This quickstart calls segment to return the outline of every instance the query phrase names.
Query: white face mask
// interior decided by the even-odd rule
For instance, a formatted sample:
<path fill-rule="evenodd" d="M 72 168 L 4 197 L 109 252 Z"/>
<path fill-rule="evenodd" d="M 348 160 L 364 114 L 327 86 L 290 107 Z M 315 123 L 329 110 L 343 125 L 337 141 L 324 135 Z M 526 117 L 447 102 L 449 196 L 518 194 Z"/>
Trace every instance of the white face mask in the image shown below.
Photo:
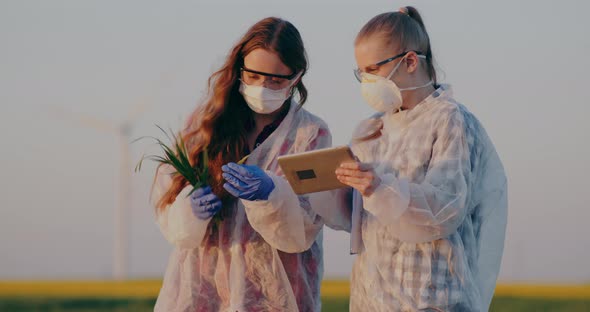
<path fill-rule="evenodd" d="M 290 97 L 293 84 L 300 75 L 297 75 L 288 86 L 282 89 L 275 90 L 259 86 L 248 85 L 242 81 L 240 87 L 239 91 L 250 108 L 255 112 L 261 114 L 269 114 L 274 112 L 281 108 L 282 104 Z"/>
<path fill-rule="evenodd" d="M 414 90 L 428 86 L 432 84 L 432 80 L 421 86 L 400 89 L 390 78 L 391 78 L 405 58 L 402 58 L 387 77 L 366 73 L 361 73 L 362 80 L 361 85 L 361 93 L 366 102 L 374 109 L 379 112 L 389 112 L 399 109 L 402 105 L 402 100 L 401 91 Z M 423 57 L 421 54 L 417 57 Z"/>

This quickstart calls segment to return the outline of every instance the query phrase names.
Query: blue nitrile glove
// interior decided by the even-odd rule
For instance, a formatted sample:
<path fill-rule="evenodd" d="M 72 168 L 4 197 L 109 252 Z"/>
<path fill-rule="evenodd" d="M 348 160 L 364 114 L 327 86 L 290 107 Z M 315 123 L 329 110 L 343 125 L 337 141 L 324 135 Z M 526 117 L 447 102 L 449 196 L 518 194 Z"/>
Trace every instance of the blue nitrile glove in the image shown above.
<path fill-rule="evenodd" d="M 230 163 L 223 166 L 222 165 L 223 177 L 227 182 L 223 186 L 229 193 L 236 197 L 247 200 L 267 200 L 275 186 L 271 178 L 259 167 L 251 165 L 239 165 L 235 163 Z"/>
<path fill-rule="evenodd" d="M 190 196 L 191 207 L 194 215 L 198 217 L 199 219 L 206 220 L 214 216 L 222 207 L 222 202 L 216 195 L 212 193 L 211 188 L 207 186 L 207 187 L 200 188 L 194 191 Z"/>

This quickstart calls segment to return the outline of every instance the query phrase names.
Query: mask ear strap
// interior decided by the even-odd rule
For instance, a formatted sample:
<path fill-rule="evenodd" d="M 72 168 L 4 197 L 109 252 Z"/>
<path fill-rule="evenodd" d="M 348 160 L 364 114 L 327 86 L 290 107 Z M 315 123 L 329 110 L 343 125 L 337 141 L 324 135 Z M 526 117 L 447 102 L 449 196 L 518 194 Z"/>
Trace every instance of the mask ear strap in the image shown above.
<path fill-rule="evenodd" d="M 386 79 L 390 79 L 393 75 L 396 70 L 397 72 L 397 70 L 404 60 L 406 60 L 407 55 L 408 54 L 404 55 L 400 61 L 392 71 L 386 78 Z M 417 54 L 418 59 L 419 58 L 426 59 L 426 56 L 419 54 Z M 412 52 L 411 50 L 410 52 Z"/>
<path fill-rule="evenodd" d="M 293 87 L 297 81 L 302 75 L 303 71 L 300 72 L 293 78 L 291 83 L 290 86 L 291 87 Z"/>
<path fill-rule="evenodd" d="M 406 56 L 403 56 L 401 60 L 397 64 L 394 68 L 386 78 L 387 80 L 391 79 L 391 78 L 393 75 L 401 65 L 401 64 L 406 58 Z"/>
<path fill-rule="evenodd" d="M 302 75 L 303 71 L 300 71 L 292 80 L 292 81 L 289 86 L 290 90 L 290 96 L 293 96 L 296 84 L 295 84 Z"/>
<path fill-rule="evenodd" d="M 398 90 L 403 91 L 409 91 L 418 89 L 426 87 L 432 84 L 433 84 L 433 80 L 431 80 L 429 81 L 423 85 L 415 87 L 405 88 L 401 88 Z"/>

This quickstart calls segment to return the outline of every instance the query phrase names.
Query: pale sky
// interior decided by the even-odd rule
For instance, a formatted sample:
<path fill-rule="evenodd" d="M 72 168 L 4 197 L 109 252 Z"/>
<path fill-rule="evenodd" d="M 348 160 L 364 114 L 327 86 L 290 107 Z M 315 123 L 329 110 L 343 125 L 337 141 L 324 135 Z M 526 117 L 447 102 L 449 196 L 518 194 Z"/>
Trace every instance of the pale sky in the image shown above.
<path fill-rule="evenodd" d="M 355 123 L 372 112 L 362 99 L 354 74 L 353 39 L 364 23 L 377 14 L 411 3 L 421 11 L 431 38 L 441 81 L 453 85 L 456 99 L 467 106 L 481 120 L 496 145 L 509 177 L 509 226 L 500 279 L 504 281 L 590 282 L 590 235 L 588 198 L 590 149 L 588 145 L 590 103 L 585 95 L 590 69 L 589 2 L 585 1 L 368 1 L 249 1 L 175 1 L 4 1 L 0 2 L 0 129 L 2 133 L 0 193 L 0 279 L 43 278 L 109 278 L 111 273 L 113 219 L 120 149 L 114 135 L 61 120 L 48 113 L 52 106 L 114 122 L 121 122 L 138 101 L 149 101 L 154 106 L 135 121 L 134 137 L 157 134 L 153 123 L 177 128 L 203 95 L 206 80 L 222 63 L 229 50 L 251 24 L 266 16 L 279 16 L 292 22 L 301 32 L 310 60 L 310 72 L 303 78 L 310 92 L 306 108 L 324 119 L 332 130 L 335 145 L 346 144 Z M 162 277 L 171 248 L 157 229 L 148 196 L 154 165 L 149 163 L 140 174 L 133 175 L 133 204 L 130 208 L 130 272 L 132 277 Z M 347 277 L 352 266 L 347 233 L 325 230 L 325 272 L 327 277 Z M 133 163 L 148 149 L 146 144 L 132 145 Z"/>

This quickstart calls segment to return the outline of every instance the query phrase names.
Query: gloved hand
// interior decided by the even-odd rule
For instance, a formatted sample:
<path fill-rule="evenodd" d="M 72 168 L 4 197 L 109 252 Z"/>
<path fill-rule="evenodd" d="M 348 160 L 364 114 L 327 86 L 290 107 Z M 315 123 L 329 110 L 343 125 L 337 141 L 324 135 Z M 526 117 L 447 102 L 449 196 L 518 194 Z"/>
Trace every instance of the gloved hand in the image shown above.
<path fill-rule="evenodd" d="M 227 182 L 223 186 L 229 193 L 236 197 L 247 200 L 267 200 L 275 186 L 271 178 L 259 167 L 250 165 L 239 165 L 234 163 L 230 163 L 223 166 L 222 165 L 223 177 Z"/>
<path fill-rule="evenodd" d="M 191 207 L 194 215 L 200 219 L 206 220 L 214 216 L 222 207 L 222 202 L 216 195 L 212 193 L 211 188 L 207 186 L 207 187 L 200 188 L 194 191 L 190 196 Z"/>

